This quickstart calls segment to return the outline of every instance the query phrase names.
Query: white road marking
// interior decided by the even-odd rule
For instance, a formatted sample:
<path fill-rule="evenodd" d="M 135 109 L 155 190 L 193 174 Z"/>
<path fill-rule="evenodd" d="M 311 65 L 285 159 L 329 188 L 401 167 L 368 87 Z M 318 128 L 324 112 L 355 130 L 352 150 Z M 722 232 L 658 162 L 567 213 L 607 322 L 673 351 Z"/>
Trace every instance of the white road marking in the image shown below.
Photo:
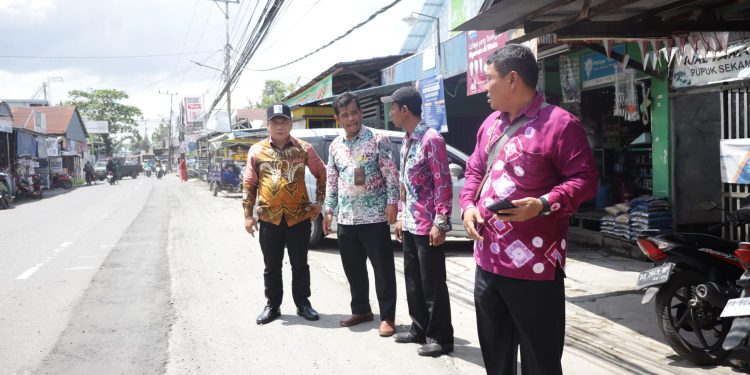
<path fill-rule="evenodd" d="M 29 278 L 29 277 L 43 266 L 43 263 L 40 263 L 32 267 L 24 272 L 15 279 L 17 280 L 24 280 Z"/>
<path fill-rule="evenodd" d="M 60 247 L 65 248 L 73 244 L 71 243 L 73 242 L 65 242 L 61 244 Z"/>
<path fill-rule="evenodd" d="M 86 270 L 94 269 L 97 267 L 89 266 L 83 266 L 81 267 L 72 267 L 64 269 L 67 271 Z"/>

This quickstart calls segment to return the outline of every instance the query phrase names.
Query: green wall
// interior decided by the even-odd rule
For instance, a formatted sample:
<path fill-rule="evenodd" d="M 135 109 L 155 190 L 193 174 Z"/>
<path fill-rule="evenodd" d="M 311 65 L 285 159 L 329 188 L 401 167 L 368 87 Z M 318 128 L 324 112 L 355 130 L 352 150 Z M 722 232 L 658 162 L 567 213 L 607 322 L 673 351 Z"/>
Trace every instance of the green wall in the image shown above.
<path fill-rule="evenodd" d="M 651 78 L 651 84 L 652 146 L 653 182 L 653 195 L 658 196 L 671 198 L 671 150 L 670 146 L 671 142 L 670 131 L 670 103 L 668 93 L 668 80 L 662 80 L 655 78 Z"/>

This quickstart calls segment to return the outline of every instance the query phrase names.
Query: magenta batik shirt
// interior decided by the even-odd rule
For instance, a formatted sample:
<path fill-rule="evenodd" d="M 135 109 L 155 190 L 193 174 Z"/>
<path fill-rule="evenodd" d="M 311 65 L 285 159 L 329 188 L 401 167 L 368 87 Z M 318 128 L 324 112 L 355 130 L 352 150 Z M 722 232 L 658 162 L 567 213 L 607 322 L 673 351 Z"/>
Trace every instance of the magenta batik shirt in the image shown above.
<path fill-rule="evenodd" d="M 477 206 L 485 222 L 477 228 L 484 241 L 475 241 L 474 254 L 478 266 L 487 271 L 507 277 L 531 280 L 554 280 L 556 267 L 565 265 L 567 246 L 568 218 L 581 204 L 595 195 L 598 184 L 598 171 L 584 130 L 577 118 L 559 107 L 544 104 L 541 96 L 537 95 L 530 105 L 522 112 L 524 125 L 519 128 L 498 153 L 479 198 L 475 201 L 476 192 L 486 171 L 489 148 L 502 134 L 510 123 L 507 113 L 495 112 L 486 119 L 478 131 L 476 147 L 467 164 L 465 184 L 460 195 L 462 211 L 471 206 Z M 500 220 L 484 207 L 501 198 L 520 199 L 527 197 L 546 197 L 552 210 L 550 215 L 533 218 L 523 222 L 508 222 Z"/>

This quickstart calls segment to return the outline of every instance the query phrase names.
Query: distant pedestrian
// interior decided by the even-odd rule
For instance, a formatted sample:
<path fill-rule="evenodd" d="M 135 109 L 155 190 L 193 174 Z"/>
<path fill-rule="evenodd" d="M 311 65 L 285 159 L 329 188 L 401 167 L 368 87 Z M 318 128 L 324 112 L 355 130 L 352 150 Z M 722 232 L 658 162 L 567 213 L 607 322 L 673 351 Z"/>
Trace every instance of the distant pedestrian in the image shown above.
<path fill-rule="evenodd" d="M 363 125 L 363 113 L 357 95 L 347 92 L 337 97 L 333 104 L 336 120 L 345 132 L 332 141 L 329 152 L 324 223 L 324 234 L 330 234 L 333 215 L 338 212 L 337 236 L 343 268 L 350 285 L 352 315 L 340 321 L 340 325 L 346 327 L 373 320 L 373 315 L 369 301 L 367 259 L 369 258 L 373 268 L 380 313 L 379 335 L 385 337 L 391 336 L 395 333 L 396 287 L 395 266 L 389 224 L 395 223 L 398 209 L 398 172 L 391 155 L 391 142 L 387 137 L 379 135 Z"/>
<path fill-rule="evenodd" d="M 421 97 L 418 91 L 411 86 L 397 89 L 391 96 L 380 98 L 385 103 L 391 103 L 390 117 L 394 124 L 406 132 L 400 151 L 400 197 L 402 204 L 399 211 L 400 220 L 396 224 L 396 238 L 403 242 L 404 273 L 409 311 L 412 321 L 409 331 L 396 334 L 396 341 L 402 343 L 425 343 L 417 352 L 423 356 L 439 356 L 453 351 L 454 340 L 449 296 L 446 280 L 445 252 L 441 246 L 445 242 L 446 233 L 451 230 L 450 218 L 452 206 L 452 183 L 449 171 L 445 141 L 437 131 L 427 126 L 421 119 Z"/>
<path fill-rule="evenodd" d="M 312 220 L 316 220 L 322 211 L 322 202 L 325 196 L 326 176 L 325 166 L 310 143 L 289 136 L 292 128 L 291 111 L 285 104 L 274 104 L 267 108 L 267 126 L 270 134 L 268 138 L 253 145 L 249 150 L 243 182 L 243 206 L 245 218 L 245 228 L 252 237 L 259 226 L 254 216 L 256 212 L 260 221 L 259 240 L 265 264 L 264 275 L 265 294 L 267 303 L 263 311 L 256 319 L 257 324 L 267 324 L 279 317 L 283 294 L 282 265 L 285 246 L 288 252 L 292 270 L 292 295 L 297 308 L 297 314 L 308 320 L 316 320 L 320 317 L 310 304 L 310 273 L 307 259 Z M 305 167 L 309 168 L 316 180 L 316 189 L 314 202 L 308 197 L 305 181 Z"/>
<path fill-rule="evenodd" d="M 531 50 L 523 46 L 510 44 L 494 52 L 487 60 L 487 96 L 494 111 L 479 128 L 475 149 L 467 163 L 464 186 L 460 194 L 465 230 L 475 240 L 474 255 L 477 264 L 474 293 L 479 341 L 487 374 L 515 374 L 517 349 L 520 341 L 523 374 L 562 375 L 561 361 L 565 331 L 564 270 L 567 250 L 568 216 L 577 210 L 581 203 L 593 197 L 597 189 L 598 171 L 583 128 L 577 118 L 561 108 L 544 103 L 543 97 L 535 90 L 538 78 L 537 61 Z M 516 207 L 490 212 L 486 206 L 505 198 Z"/>
<path fill-rule="evenodd" d="M 188 175 L 186 161 L 184 157 L 180 157 L 179 167 L 179 171 L 182 182 L 186 182 L 188 179 Z"/>

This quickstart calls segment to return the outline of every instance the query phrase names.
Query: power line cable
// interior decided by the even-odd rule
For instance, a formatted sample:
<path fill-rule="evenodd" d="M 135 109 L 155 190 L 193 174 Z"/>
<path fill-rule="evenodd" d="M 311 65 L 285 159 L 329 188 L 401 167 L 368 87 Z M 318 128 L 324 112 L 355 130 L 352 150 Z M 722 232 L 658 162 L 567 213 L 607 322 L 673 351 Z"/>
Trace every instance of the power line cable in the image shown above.
<path fill-rule="evenodd" d="M 380 14 L 386 11 L 394 6 L 402 0 L 396 0 L 388 5 L 380 9 L 367 18 L 366 20 L 356 25 L 337 38 L 335 38 L 331 41 L 315 50 L 301 57 L 284 64 L 270 68 L 260 69 L 247 69 L 249 70 L 259 72 L 263 72 L 270 71 L 282 68 L 291 65 L 304 59 L 328 47 L 338 41 L 342 39 L 350 34 L 355 30 L 363 26 L 371 21 Z"/>
<path fill-rule="evenodd" d="M 209 51 L 202 51 L 189 54 L 181 53 L 156 54 L 144 55 L 113 55 L 107 56 L 103 55 L 97 56 L 43 56 L 21 55 L 0 55 L 0 58 L 13 59 L 118 59 L 141 58 L 169 57 L 178 56 L 188 56 L 215 53 L 218 51 L 213 50 Z"/>

